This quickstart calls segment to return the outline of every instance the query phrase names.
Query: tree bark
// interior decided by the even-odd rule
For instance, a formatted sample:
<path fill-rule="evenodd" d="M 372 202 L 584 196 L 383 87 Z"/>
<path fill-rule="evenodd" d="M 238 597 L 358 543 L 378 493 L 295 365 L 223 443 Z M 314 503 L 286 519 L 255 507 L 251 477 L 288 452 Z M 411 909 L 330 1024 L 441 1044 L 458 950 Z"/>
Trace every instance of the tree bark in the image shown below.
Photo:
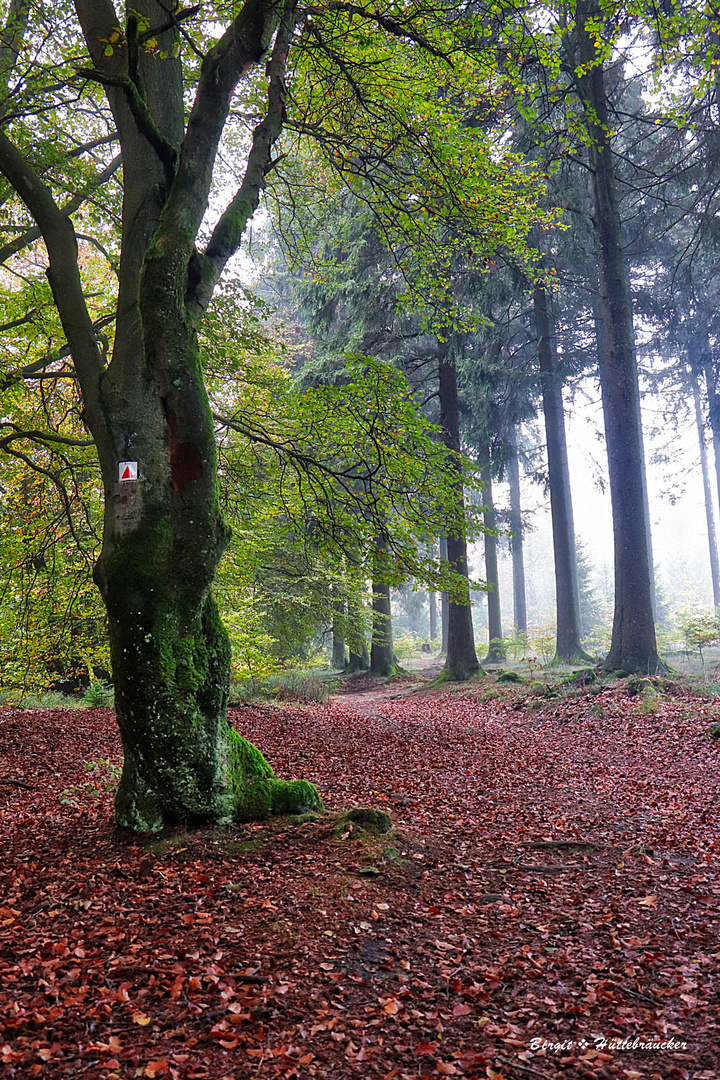
<path fill-rule="evenodd" d="M 468 679 L 479 672 L 480 667 L 475 650 L 471 601 L 467 587 L 468 575 L 467 549 L 464 531 L 460 529 L 447 535 L 447 557 L 450 568 L 466 582 L 466 591 L 459 597 L 448 597 L 448 625 L 446 661 L 443 674 L 446 679 L 461 681 Z M 454 474 L 460 522 L 464 521 L 464 507 L 462 473 L 460 458 L 459 418 L 456 369 L 448 354 L 448 343 L 438 340 L 440 420 L 443 440 L 448 450 Z"/>
<path fill-rule="evenodd" d="M 437 640 L 437 599 L 435 590 L 428 590 L 429 619 L 429 633 L 430 641 L 433 642 Z"/>
<path fill-rule="evenodd" d="M 348 667 L 348 673 L 353 674 L 363 671 L 367 671 L 370 665 L 369 655 L 365 638 L 365 630 L 360 597 L 354 591 L 350 591 L 348 602 L 348 648 L 349 652 Z"/>
<path fill-rule="evenodd" d="M 611 138 L 612 124 L 610 119 L 603 67 L 595 52 L 595 33 L 587 24 L 598 15 L 593 0 L 578 0 L 576 12 L 581 75 L 575 70 L 576 85 L 585 111 L 585 123 L 589 134 L 600 303 L 604 342 L 604 401 L 610 486 L 613 520 L 615 564 L 615 607 L 612 638 L 606 665 L 608 669 L 655 673 L 662 665 L 657 652 L 648 551 L 648 522 L 643 481 L 643 461 L 631 296 L 623 240 Z"/>
<path fill-rule="evenodd" d="M 393 675 L 396 669 L 394 661 L 390 591 L 390 586 L 383 578 L 387 571 L 387 537 L 380 536 L 375 539 L 372 590 L 372 633 L 370 655 L 370 673 L 383 676 Z"/>
<path fill-rule="evenodd" d="M 522 525 L 520 481 L 516 431 L 513 426 L 511 436 L 511 453 L 508 465 L 508 476 L 510 492 L 510 523 L 511 535 L 510 540 L 513 574 L 513 602 L 514 624 L 516 633 L 527 634 L 527 617 Z"/>
<path fill-rule="evenodd" d="M 273 145 L 282 127 L 285 62 L 296 17 L 291 2 L 280 10 L 266 0 L 248 0 L 203 62 L 192 109 L 186 126 L 181 61 L 171 55 L 180 38 L 175 27 L 158 33 L 157 54 L 143 48 L 138 18 L 146 15 L 152 26 L 167 25 L 167 10 L 155 0 L 139 0 L 127 17 L 124 36 L 108 58 L 104 44 L 113 33 L 118 18 L 111 0 L 75 0 L 92 65 L 82 74 L 105 86 L 123 155 L 124 191 L 117 327 L 111 363 L 106 366 L 84 298 L 74 225 L 4 131 L 0 133 L 0 167 L 41 229 L 48 256 L 48 279 L 82 390 L 83 416 L 97 447 L 105 495 L 103 544 L 94 575 L 107 609 L 117 717 L 124 753 L 123 771 L 115 801 L 116 824 L 141 832 L 158 830 L 168 824 L 252 819 L 321 805 L 316 791 L 308 782 L 278 780 L 259 751 L 235 732 L 226 715 L 230 667 L 230 644 L 212 595 L 212 580 L 230 534 L 218 506 L 214 426 L 202 374 L 198 329 L 212 291 L 257 205 Z M 268 112 L 253 133 L 245 177 L 202 254 L 194 246 L 208 203 L 216 152 L 237 82 L 267 58 Z"/>
<path fill-rule="evenodd" d="M 441 655 L 447 655 L 447 650 L 449 611 L 449 599 L 447 590 L 441 590 Z M 439 539 L 439 546 L 441 559 L 447 560 L 448 556 L 447 547 L 447 538 L 442 535 Z"/>
<path fill-rule="evenodd" d="M 701 356 L 701 363 L 705 378 L 708 406 L 708 414 L 712 436 L 714 456 L 716 484 L 718 496 L 718 504 L 720 508 L 720 396 L 714 372 L 707 329 L 706 327 L 703 336 L 703 346 Z"/>
<path fill-rule="evenodd" d="M 572 664 L 578 661 L 592 659 L 582 650 L 574 528 L 561 381 L 558 374 L 556 356 L 552 338 L 547 293 L 543 287 L 537 286 L 532 294 L 536 327 L 546 441 L 551 511 L 556 592 L 556 651 L 554 663 Z"/>
<path fill-rule="evenodd" d="M 336 670 L 344 670 L 346 666 L 345 633 L 345 601 L 339 597 L 335 597 L 332 601 L 333 616 L 332 631 L 332 668 Z"/>
<path fill-rule="evenodd" d="M 695 372 L 691 371 L 693 398 L 696 424 L 699 442 L 701 471 L 702 476 L 706 517 L 713 598 L 713 605 L 716 610 L 720 607 L 720 565 L 718 554 L 714 512 L 705 438 L 705 427 L 703 418 L 700 393 Z"/>
<path fill-rule="evenodd" d="M 498 663 L 505 660 L 501 615 L 497 550 L 497 540 L 495 532 L 497 524 L 493 501 L 492 482 L 488 447 L 483 447 L 480 453 L 484 506 L 483 511 L 484 537 L 485 573 L 487 589 L 488 629 L 488 652 L 483 663 Z"/>

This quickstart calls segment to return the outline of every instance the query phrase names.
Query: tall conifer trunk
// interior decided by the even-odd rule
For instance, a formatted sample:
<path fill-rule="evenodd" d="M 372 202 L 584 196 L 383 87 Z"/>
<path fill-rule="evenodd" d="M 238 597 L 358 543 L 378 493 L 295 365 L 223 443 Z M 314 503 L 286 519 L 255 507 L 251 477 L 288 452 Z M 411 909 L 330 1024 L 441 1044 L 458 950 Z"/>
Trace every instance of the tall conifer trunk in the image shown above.
<path fill-rule="evenodd" d="M 706 518 L 713 599 L 713 605 L 716 610 L 720 607 L 720 565 L 718 554 L 714 511 L 707 455 L 705 431 L 700 393 L 695 372 L 691 370 L 693 399 L 696 424 L 698 436 Z"/>
<path fill-rule="evenodd" d="M 374 554 L 372 592 L 372 633 L 370 655 L 370 672 L 375 675 L 386 676 L 393 674 L 395 670 L 393 646 L 390 587 L 384 579 L 387 568 L 387 536 L 378 536 L 374 543 Z"/>
<path fill-rule="evenodd" d="M 510 525 L 511 535 L 510 540 L 513 574 L 513 602 L 514 626 L 517 633 L 527 633 L 527 617 L 522 522 L 520 479 L 516 432 L 513 426 L 511 434 L 511 453 L 508 465 L 508 476 L 510 492 Z"/>
<path fill-rule="evenodd" d="M 489 461 L 489 450 L 485 446 L 480 452 L 484 507 L 483 512 L 484 530 L 485 577 L 487 585 L 488 637 L 488 652 L 483 663 L 501 663 L 505 658 L 502 629 L 497 552 L 496 519 L 493 501 L 492 478 Z"/>
<path fill-rule="evenodd" d="M 438 340 L 440 420 L 443 440 L 448 450 L 455 477 L 456 496 L 461 509 L 461 521 L 464 516 L 462 471 L 460 457 L 459 417 L 456 368 L 449 356 L 448 343 Z M 469 592 L 459 598 L 448 598 L 448 621 L 447 652 L 444 673 L 447 678 L 454 680 L 465 680 L 478 672 L 480 667 L 475 650 L 471 603 Z M 446 536 L 447 556 L 450 567 L 467 582 L 468 578 L 467 548 L 464 532 L 459 530 Z"/>
<path fill-rule="evenodd" d="M 570 663 L 591 658 L 582 650 L 574 529 L 561 381 L 558 374 L 555 348 L 553 342 L 546 290 L 539 285 L 533 291 L 533 300 L 542 388 L 543 411 L 546 437 L 556 591 L 556 608 L 557 630 L 555 663 Z"/>
<path fill-rule="evenodd" d="M 428 590 L 429 621 L 429 635 L 431 643 L 437 641 L 437 599 L 435 590 Z"/>
<path fill-rule="evenodd" d="M 334 670 L 343 670 L 346 665 L 345 634 L 345 601 L 339 597 L 335 597 L 332 601 L 333 618 L 332 627 L 332 654 L 331 663 Z"/>
<path fill-rule="evenodd" d="M 708 415 L 712 436 L 715 467 L 715 474 L 718 499 L 718 504 L 720 508 L 720 396 L 714 372 L 707 329 L 706 327 L 702 337 L 701 356 L 701 363 L 705 381 L 708 404 Z"/>
<path fill-rule="evenodd" d="M 654 673 L 662 666 L 657 652 L 652 601 L 644 473 L 631 297 L 623 240 L 611 137 L 613 123 L 610 118 L 603 65 L 596 52 L 596 31 L 589 25 L 599 14 L 594 0 L 578 0 L 576 7 L 579 72 L 574 72 L 579 95 L 585 110 L 585 123 L 589 134 L 600 303 L 604 342 L 604 402 L 615 555 L 615 607 L 612 638 L 606 666 L 611 669 Z"/>
<path fill-rule="evenodd" d="M 441 590 L 441 654 L 445 655 L 447 651 L 449 612 L 449 599 L 447 590 Z M 446 560 L 448 559 L 447 542 L 446 537 L 442 536 L 439 539 L 440 558 Z"/>

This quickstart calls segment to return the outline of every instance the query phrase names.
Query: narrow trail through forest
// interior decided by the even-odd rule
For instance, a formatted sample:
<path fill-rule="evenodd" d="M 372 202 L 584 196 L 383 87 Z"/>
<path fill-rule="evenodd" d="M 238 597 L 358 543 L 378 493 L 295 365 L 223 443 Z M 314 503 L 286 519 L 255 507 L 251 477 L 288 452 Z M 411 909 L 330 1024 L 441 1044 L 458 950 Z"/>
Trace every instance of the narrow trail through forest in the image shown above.
<path fill-rule="evenodd" d="M 713 1080 L 720 1076 L 718 742 L 709 735 L 718 705 L 682 689 L 647 708 L 621 687 L 546 701 L 517 686 L 497 687 L 492 680 L 435 690 L 410 677 L 387 686 L 360 679 L 325 705 L 253 705 L 231 710 L 236 727 L 258 745 L 281 776 L 305 777 L 319 786 L 328 812 L 318 818 L 176 832 L 138 842 L 113 832 L 112 789 L 121 754 L 111 711 L 0 710 L 0 777 L 30 786 L 0 785 L 2 841 L 0 929 L 0 1073 L 20 1077 L 175 1078 L 376 1077 L 411 1080 L 424 1076 L 491 1077 L 635 1077 Z M 386 809 L 396 831 L 376 836 L 334 815 L 352 805 Z"/>

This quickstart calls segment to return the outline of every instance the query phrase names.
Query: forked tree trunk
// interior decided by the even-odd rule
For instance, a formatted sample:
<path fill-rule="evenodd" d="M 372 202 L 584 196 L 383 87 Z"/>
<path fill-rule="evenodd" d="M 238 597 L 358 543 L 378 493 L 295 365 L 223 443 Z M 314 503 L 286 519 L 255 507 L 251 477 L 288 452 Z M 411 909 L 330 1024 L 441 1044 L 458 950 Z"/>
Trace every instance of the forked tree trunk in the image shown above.
<path fill-rule="evenodd" d="M 374 570 L 372 586 L 372 634 L 370 654 L 370 673 L 381 676 L 389 676 L 395 672 L 393 645 L 390 593 L 390 585 L 383 579 L 387 569 L 387 537 L 381 536 L 376 538 L 374 546 Z"/>
<path fill-rule="evenodd" d="M 720 607 L 720 566 L 718 554 L 714 512 L 706 446 L 705 430 L 700 393 L 695 372 L 691 370 L 692 388 L 696 425 L 698 434 L 701 470 L 703 486 L 708 537 L 709 557 L 713 598 L 713 605 L 716 610 Z"/>
<path fill-rule="evenodd" d="M 568 664 L 591 659 L 581 647 L 580 611 L 574 529 L 561 382 L 558 375 L 556 356 L 552 338 L 546 290 L 539 285 L 533 291 L 533 300 L 542 388 L 543 411 L 546 437 L 556 591 L 556 653 L 554 662 Z"/>
<path fill-rule="evenodd" d="M 488 652 L 483 663 L 497 663 L 505 660 L 502 629 L 497 552 L 496 519 L 493 501 L 492 480 L 489 462 L 489 450 L 483 447 L 480 454 L 482 464 L 481 471 L 484 506 L 483 513 L 484 535 L 485 575 L 487 587 L 488 631 Z"/>
<path fill-rule="evenodd" d="M 452 680 L 465 680 L 479 672 L 480 667 L 475 650 L 471 603 L 469 590 L 460 596 L 450 597 L 448 603 L 448 622 L 447 649 L 444 676 Z M 439 383 L 440 419 L 443 440 L 448 449 L 454 474 L 460 521 L 464 521 L 464 507 L 462 473 L 460 459 L 459 420 L 456 371 L 454 363 L 448 358 L 448 343 L 439 341 Z M 451 569 L 468 583 L 467 547 L 464 531 L 459 529 L 447 535 L 447 558 Z"/>
<path fill-rule="evenodd" d="M 2 131 L 0 135 L 0 167 L 37 221 L 48 252 L 48 277 L 82 392 L 83 416 L 97 447 L 105 495 L 103 544 L 94 575 L 107 609 L 117 717 L 124 753 L 123 772 L 115 800 L 116 824 L 138 831 L 158 830 L 167 824 L 246 820 L 320 805 L 316 790 L 304 780 L 287 783 L 275 777 L 260 752 L 235 732 L 226 716 L 231 650 L 212 595 L 212 580 L 230 534 L 218 506 L 213 419 L 203 381 L 198 330 L 219 275 L 238 246 L 246 223 L 257 206 L 274 143 L 282 127 L 285 62 L 295 23 L 294 7 L 261 2 L 244 7 L 203 61 L 194 103 L 187 125 L 178 29 L 159 30 L 157 53 L 143 47 L 141 17 L 154 27 L 168 26 L 166 5 L 147 0 L 128 7 L 124 35 L 108 55 L 104 42 L 117 39 L 115 6 L 108 0 L 74 0 L 93 66 L 82 74 L 104 85 L 123 153 L 122 250 L 115 340 L 110 364 L 103 356 L 84 297 L 73 221 L 55 204 L 52 193 Z M 207 208 L 216 152 L 238 80 L 267 60 L 268 114 L 254 131 L 243 184 L 200 254 L 195 243 Z"/>
<path fill-rule="evenodd" d="M 449 599 L 447 590 L 441 590 L 441 655 L 446 655 L 447 651 L 449 613 Z M 442 535 L 439 539 L 439 546 L 441 559 L 447 560 L 448 556 L 447 551 L 447 538 Z"/>
<path fill-rule="evenodd" d="M 513 602 L 514 624 L 516 633 L 527 634 L 527 617 L 522 522 L 520 479 L 516 432 L 514 427 L 511 434 L 511 453 L 508 465 L 508 476 L 510 492 L 510 526 L 511 534 L 510 541 L 513 575 Z"/>
<path fill-rule="evenodd" d="M 655 673 L 662 665 L 657 653 L 648 552 L 648 522 L 643 477 L 643 460 L 631 296 L 624 248 L 611 137 L 613 125 L 609 112 L 603 66 L 596 55 L 596 30 L 588 24 L 598 16 L 595 0 L 578 0 L 576 10 L 580 65 L 585 65 L 583 74 L 576 78 L 585 113 L 585 123 L 589 134 L 600 303 L 604 342 L 604 403 L 615 554 L 615 607 L 612 638 L 606 665 L 608 669 Z"/>

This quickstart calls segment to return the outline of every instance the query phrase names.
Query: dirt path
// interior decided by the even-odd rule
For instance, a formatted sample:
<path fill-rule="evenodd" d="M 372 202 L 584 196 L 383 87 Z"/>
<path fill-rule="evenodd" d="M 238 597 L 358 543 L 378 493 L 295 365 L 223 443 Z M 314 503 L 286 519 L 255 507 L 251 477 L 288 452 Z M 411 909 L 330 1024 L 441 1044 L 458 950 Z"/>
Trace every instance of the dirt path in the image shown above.
<path fill-rule="evenodd" d="M 329 812 L 356 804 L 389 809 L 397 832 L 375 838 L 328 815 L 313 821 L 181 832 L 139 844 L 112 833 L 109 765 L 119 754 L 111 712 L 0 712 L 1 773 L 40 789 L 0 788 L 3 845 L 0 968 L 1 1061 L 8 1075 L 21 1077 L 174 1078 L 376 1077 L 409 1080 L 432 1075 L 517 1080 L 533 1076 L 717 1079 L 720 1056 L 718 1036 L 718 746 L 708 735 L 711 708 L 706 700 L 670 699 L 648 714 L 619 690 L 538 710 L 516 690 L 493 700 L 494 688 L 418 690 L 398 699 L 394 687 L 371 687 L 320 706 L 234 709 L 236 726 L 262 748 L 278 772 L 318 782 Z"/>

